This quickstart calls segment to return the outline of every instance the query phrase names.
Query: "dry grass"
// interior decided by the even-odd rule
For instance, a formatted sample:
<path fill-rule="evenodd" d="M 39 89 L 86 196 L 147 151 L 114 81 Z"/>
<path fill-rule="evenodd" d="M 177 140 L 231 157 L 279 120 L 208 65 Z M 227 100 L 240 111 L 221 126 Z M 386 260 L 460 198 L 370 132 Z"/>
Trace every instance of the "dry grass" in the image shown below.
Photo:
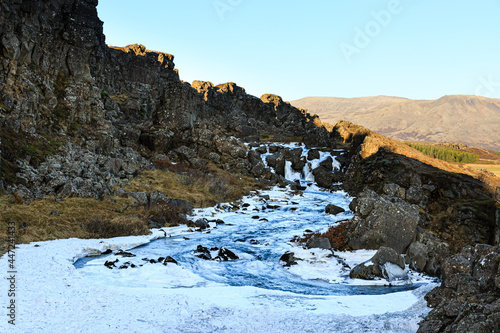
<path fill-rule="evenodd" d="M 138 192 L 144 191 L 149 193 L 155 191 L 159 191 L 166 194 L 172 198 L 184 200 L 191 202 L 196 207 L 209 207 L 221 202 L 228 202 L 237 200 L 251 191 L 262 186 L 255 179 L 238 175 L 222 170 L 211 164 L 207 166 L 202 170 L 198 170 L 192 169 L 184 165 L 178 165 L 165 164 L 163 170 L 145 171 L 136 179 L 131 182 L 125 189 Z"/>
<path fill-rule="evenodd" d="M 2 195 L 0 199 L 0 211 L 2 211 L 0 218 L 0 254 L 5 251 L 5 241 L 7 237 L 7 224 L 13 221 L 16 225 L 16 242 L 21 243 L 68 238 L 107 238 L 126 235 L 148 234 L 147 212 L 144 207 L 133 206 L 133 202 L 128 199 L 119 198 L 115 200 L 99 200 L 83 198 L 69 198 L 60 202 L 50 199 L 34 201 L 29 205 L 17 203 L 13 195 Z"/>
<path fill-rule="evenodd" d="M 320 232 L 306 234 L 302 237 L 296 236 L 290 241 L 305 244 L 306 244 L 308 240 L 314 237 L 325 237 L 329 239 L 331 245 L 333 250 L 338 251 L 346 251 L 350 250 L 350 249 L 346 242 L 346 237 L 352 222 L 344 222 L 334 226 L 329 227 L 328 231 L 324 233 L 318 233 Z"/>
<path fill-rule="evenodd" d="M 166 226 L 171 226 L 187 223 L 185 208 L 175 206 L 171 204 L 164 204 L 152 207 L 140 206 L 130 199 L 122 198 L 111 198 L 100 200 L 85 198 L 68 198 L 63 201 L 48 199 L 35 201 L 28 205 L 16 201 L 13 195 L 2 195 L 0 201 L 0 256 L 7 250 L 7 224 L 13 221 L 16 225 L 16 243 L 26 243 L 58 239 L 75 238 L 108 238 L 122 236 L 147 234 L 150 220 Z M 183 165 L 165 165 L 174 171 L 165 170 L 145 171 L 125 189 L 132 191 L 149 193 L 159 190 L 172 198 L 189 201 L 196 207 L 208 207 L 220 202 L 235 201 L 248 194 L 251 190 L 261 187 L 253 178 L 241 177 L 210 165 L 202 170 L 195 170 Z"/>

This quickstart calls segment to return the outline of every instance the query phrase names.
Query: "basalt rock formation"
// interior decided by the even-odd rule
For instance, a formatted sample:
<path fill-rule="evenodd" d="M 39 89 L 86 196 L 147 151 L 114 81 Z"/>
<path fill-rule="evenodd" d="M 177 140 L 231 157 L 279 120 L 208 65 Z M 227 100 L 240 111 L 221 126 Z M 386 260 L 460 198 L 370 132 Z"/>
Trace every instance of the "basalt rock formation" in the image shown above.
<path fill-rule="evenodd" d="M 117 177 L 104 177 L 112 182 L 78 172 L 85 164 L 69 165 L 63 162 L 57 173 L 37 172 L 48 156 L 63 155 L 59 160 L 68 160 L 70 156 L 91 154 L 101 156 L 102 164 L 108 165 L 107 158 L 113 158 L 119 164 L 130 166 L 129 170 L 147 167 L 143 157 L 163 154 L 167 159 L 184 160 L 195 167 L 210 161 L 224 168 L 247 174 L 257 170 L 247 157 L 248 150 L 241 139 L 252 141 L 264 137 L 276 139 L 297 138 L 310 145 L 331 146 L 330 133 L 323 127 L 318 118 L 292 106 L 277 96 L 268 94 L 259 98 L 246 94 L 245 90 L 233 83 L 215 86 L 209 82 L 194 81 L 192 85 L 180 80 L 171 54 L 147 50 L 143 45 L 130 45 L 123 48 L 107 47 L 96 9 L 97 0 L 51 0 L 47 1 L 3 1 L 0 16 L 0 33 L 1 47 L 0 78 L 3 88 L 0 94 L 1 169 L 3 180 L 10 190 L 33 188 L 35 198 L 56 193 L 65 187 L 74 188 L 73 194 L 99 197 L 110 192 L 111 187 L 134 175 L 121 167 L 113 173 L 125 172 Z M 79 185 L 87 181 L 100 183 L 100 189 L 96 192 L 81 190 Z M 41 169 L 52 169 L 46 163 Z M 109 167 L 102 174 L 109 174 Z"/>

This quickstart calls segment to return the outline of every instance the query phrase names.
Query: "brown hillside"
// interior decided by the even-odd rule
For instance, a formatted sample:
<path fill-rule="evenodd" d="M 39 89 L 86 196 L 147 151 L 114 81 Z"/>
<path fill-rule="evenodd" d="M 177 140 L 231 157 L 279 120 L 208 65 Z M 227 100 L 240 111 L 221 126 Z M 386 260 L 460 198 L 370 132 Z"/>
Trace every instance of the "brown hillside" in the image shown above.
<path fill-rule="evenodd" d="M 449 172 L 465 174 L 480 180 L 493 187 L 500 186 L 500 177 L 496 177 L 482 171 L 474 169 L 458 163 L 451 163 L 436 159 L 424 154 L 417 150 L 408 146 L 401 142 L 394 140 L 370 130 L 362 126 L 346 121 L 339 121 L 333 128 L 341 137 L 346 142 L 351 142 L 359 140 L 360 147 L 358 152 L 360 157 L 364 159 L 378 152 L 380 148 L 415 159 L 432 166 Z"/>
<path fill-rule="evenodd" d="M 380 96 L 374 97 L 352 98 L 310 97 L 291 102 L 294 106 L 306 109 L 313 114 L 318 114 L 322 121 L 329 122 L 333 124 L 340 120 L 346 120 L 369 128 L 376 132 L 396 140 L 420 142 L 461 142 L 471 146 L 500 151 L 500 99 L 492 99 L 475 96 L 460 96 L 445 96 L 437 100 L 413 100 L 396 97 Z"/>

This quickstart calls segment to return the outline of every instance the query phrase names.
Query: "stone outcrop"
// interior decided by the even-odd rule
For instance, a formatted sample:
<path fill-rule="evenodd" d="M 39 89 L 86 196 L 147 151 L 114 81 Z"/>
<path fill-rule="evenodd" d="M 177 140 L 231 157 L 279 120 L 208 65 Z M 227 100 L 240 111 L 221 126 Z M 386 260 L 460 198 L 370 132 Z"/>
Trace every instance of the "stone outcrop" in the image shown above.
<path fill-rule="evenodd" d="M 72 143 L 73 150 L 83 149 L 92 153 L 118 158 L 122 148 L 130 148 L 143 156 L 153 153 L 186 160 L 192 167 L 201 167 L 208 160 L 223 168 L 259 177 L 263 171 L 263 164 L 249 162 L 247 149 L 241 140 L 252 141 L 273 132 L 276 140 L 299 136 L 307 144 L 327 147 L 332 145 L 329 133 L 318 118 L 283 101 L 279 96 L 267 94 L 259 98 L 247 94 L 244 89 L 231 82 L 217 86 L 209 82 L 195 81 L 192 85 L 179 79 L 172 54 L 147 50 L 143 45 L 131 45 L 124 47 L 107 47 L 96 9 L 97 0 L 50 0 L 45 1 L 4 1 L 0 14 L 0 81 L 4 88 L 0 94 L 0 140 L 3 161 L 0 165 L 5 179 L 9 184 L 20 183 L 17 173 L 23 174 L 21 178 L 36 174 L 40 163 L 44 161 L 46 156 L 57 155 L 57 148 Z M 5 129 L 12 131 L 12 137 L 25 136 L 25 141 L 19 147 L 7 135 Z M 49 148 L 40 156 L 33 156 L 32 151 L 37 150 L 40 143 Z M 303 160 L 294 161 L 294 167 L 298 169 Z M 17 165 L 20 160 L 27 160 L 29 165 Z"/>
<path fill-rule="evenodd" d="M 405 252 L 408 246 L 412 243 L 416 236 L 419 219 L 419 210 L 418 206 L 410 204 L 396 197 L 392 197 L 385 195 L 379 195 L 375 192 L 371 190 L 366 190 L 361 193 L 357 199 L 356 215 L 352 221 L 352 227 L 347 236 L 349 245 L 354 249 L 377 249 L 382 246 L 389 247 L 393 249 L 400 254 Z"/>
<path fill-rule="evenodd" d="M 443 283 L 425 296 L 428 304 L 433 309 L 421 324 L 418 332 L 495 332 L 500 326 L 500 248 L 487 245 L 467 246 L 458 254 L 450 257 L 443 263 Z"/>

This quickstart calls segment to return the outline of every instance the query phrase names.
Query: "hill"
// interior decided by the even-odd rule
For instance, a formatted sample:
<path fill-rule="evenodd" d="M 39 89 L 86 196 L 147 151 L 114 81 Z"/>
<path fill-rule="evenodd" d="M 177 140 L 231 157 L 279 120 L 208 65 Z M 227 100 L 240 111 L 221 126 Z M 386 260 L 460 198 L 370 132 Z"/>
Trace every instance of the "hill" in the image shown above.
<path fill-rule="evenodd" d="M 382 96 L 357 98 L 309 97 L 291 102 L 294 106 L 306 109 L 311 113 L 317 113 L 322 121 L 334 124 L 339 120 L 346 120 L 366 127 L 376 132 L 396 140 L 419 142 L 461 142 L 471 146 L 500 151 L 500 100 L 476 96 L 456 95 L 452 96 L 445 96 L 437 100 L 414 100 L 396 97 Z"/>

